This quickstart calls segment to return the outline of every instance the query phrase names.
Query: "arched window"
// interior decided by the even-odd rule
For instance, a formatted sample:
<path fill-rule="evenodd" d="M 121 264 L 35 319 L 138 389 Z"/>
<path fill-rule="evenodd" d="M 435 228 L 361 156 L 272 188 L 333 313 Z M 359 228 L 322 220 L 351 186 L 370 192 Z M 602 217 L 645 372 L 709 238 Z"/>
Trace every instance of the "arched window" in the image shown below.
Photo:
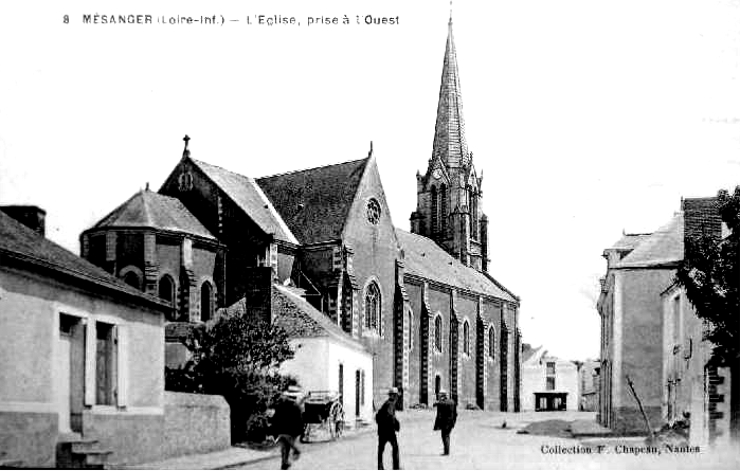
<path fill-rule="evenodd" d="M 127 284 L 137 289 L 141 289 L 140 282 L 138 275 L 134 272 L 130 271 L 124 275 L 123 281 Z"/>
<path fill-rule="evenodd" d="M 489 357 L 493 359 L 494 357 L 495 359 L 495 342 L 496 344 L 495 336 L 495 332 L 493 327 L 490 327 L 488 331 L 489 343 L 488 348 L 489 346 Z"/>
<path fill-rule="evenodd" d="M 477 193 L 473 193 L 471 197 L 471 237 L 477 241 L 479 237 L 478 227 L 479 229 L 478 218 L 478 209 L 479 199 Z"/>
<path fill-rule="evenodd" d="M 365 320 L 364 324 L 366 329 L 378 332 L 380 331 L 380 292 L 376 282 L 371 282 L 367 287 L 365 295 Z"/>
<path fill-rule="evenodd" d="M 170 321 L 174 321 L 176 317 L 176 313 L 174 309 L 175 291 L 175 287 L 173 279 L 168 275 L 164 275 L 160 280 L 158 286 L 158 294 L 161 299 L 173 305 L 173 309 L 166 313 L 166 320 Z"/>
<path fill-rule="evenodd" d="M 134 288 L 141 291 L 143 287 L 142 284 L 143 275 L 140 269 L 133 265 L 130 265 L 120 270 L 119 276 L 125 283 Z"/>
<path fill-rule="evenodd" d="M 205 322 L 211 319 L 212 315 L 212 288 L 210 283 L 207 281 L 202 284 L 200 292 L 200 304 L 201 310 L 200 317 L 202 322 Z"/>
<path fill-rule="evenodd" d="M 442 184 L 440 188 L 440 193 L 439 197 L 440 201 L 440 210 L 441 228 L 442 236 L 445 237 L 447 226 L 447 188 L 445 184 Z"/>
<path fill-rule="evenodd" d="M 441 315 L 436 315 L 434 322 L 434 346 L 437 351 L 442 352 L 442 320 Z"/>
<path fill-rule="evenodd" d="M 436 234 L 438 229 L 438 209 L 437 190 L 436 186 L 432 186 L 431 191 L 431 231 L 432 235 Z"/>
<path fill-rule="evenodd" d="M 408 349 L 411 350 L 413 349 L 413 314 L 411 310 L 409 310 L 407 314 L 408 332 Z"/>
<path fill-rule="evenodd" d="M 463 350 L 464 354 L 469 355 L 470 355 L 470 331 L 469 324 L 467 320 L 465 320 L 463 324 Z"/>
<path fill-rule="evenodd" d="M 172 303 L 174 299 L 174 283 L 172 279 L 169 275 L 165 275 L 159 280 L 158 292 L 159 298 L 170 303 Z"/>

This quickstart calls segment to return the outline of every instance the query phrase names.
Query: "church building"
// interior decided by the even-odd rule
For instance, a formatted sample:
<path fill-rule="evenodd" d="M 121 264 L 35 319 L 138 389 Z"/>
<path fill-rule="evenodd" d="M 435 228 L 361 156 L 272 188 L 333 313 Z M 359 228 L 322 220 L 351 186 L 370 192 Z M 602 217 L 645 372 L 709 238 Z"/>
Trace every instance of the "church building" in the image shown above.
<path fill-rule="evenodd" d="M 509 411 L 519 410 L 520 362 L 519 299 L 489 274 L 488 220 L 482 211 L 481 176 L 476 172 L 466 140 L 459 75 L 450 20 L 444 60 L 432 154 L 425 175 L 416 175 L 417 209 L 411 215 L 411 232 L 394 227 L 372 147 L 366 157 L 337 164 L 254 179 L 192 157 L 186 135 L 183 156 L 157 193 L 144 189 L 81 236 L 82 255 L 145 292 L 156 294 L 172 304 L 166 332 L 171 341 L 186 333 L 188 325 L 209 320 L 217 309 L 245 302 L 250 312 L 271 317 L 277 307 L 271 303 L 276 287 L 301 297 L 372 356 L 372 404 L 378 408 L 391 385 L 401 390 L 402 406 L 433 403 L 438 390 L 446 388 L 461 406 L 474 405 L 485 409 Z M 346 374 L 341 358 L 326 359 L 325 369 L 337 378 L 338 390 L 354 390 L 361 375 Z"/>

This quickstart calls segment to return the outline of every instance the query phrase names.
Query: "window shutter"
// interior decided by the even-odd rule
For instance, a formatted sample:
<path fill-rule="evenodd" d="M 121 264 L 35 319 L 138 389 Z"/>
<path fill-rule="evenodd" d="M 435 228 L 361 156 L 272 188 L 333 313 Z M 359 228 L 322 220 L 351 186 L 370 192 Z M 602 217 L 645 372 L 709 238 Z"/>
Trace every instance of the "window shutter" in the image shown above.
<path fill-rule="evenodd" d="M 117 406 L 122 407 L 127 406 L 128 373 L 129 366 L 128 357 L 128 328 L 124 325 L 116 325 L 117 347 L 116 355 L 117 359 Z"/>
<path fill-rule="evenodd" d="M 84 384 L 85 386 L 84 401 L 85 405 L 90 406 L 95 405 L 96 393 L 96 354 L 97 350 L 95 322 L 91 319 L 87 321 L 85 328 L 85 341 L 86 345 L 85 354 L 85 369 L 84 374 L 85 380 Z"/>

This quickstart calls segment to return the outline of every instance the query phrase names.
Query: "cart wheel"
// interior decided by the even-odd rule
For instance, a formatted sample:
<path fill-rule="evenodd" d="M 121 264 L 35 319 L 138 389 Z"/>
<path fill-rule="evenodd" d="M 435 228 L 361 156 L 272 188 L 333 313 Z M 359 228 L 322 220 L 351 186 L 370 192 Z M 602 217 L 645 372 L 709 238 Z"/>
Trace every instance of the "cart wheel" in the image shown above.
<path fill-rule="evenodd" d="M 310 424 L 305 424 L 304 426 L 304 430 L 302 434 L 299 439 L 301 443 L 307 443 L 309 442 L 310 432 Z"/>
<path fill-rule="evenodd" d="M 344 423 L 344 414 L 342 404 L 338 402 L 332 405 L 327 422 L 329 428 L 329 432 L 332 440 L 335 440 L 343 435 Z"/>

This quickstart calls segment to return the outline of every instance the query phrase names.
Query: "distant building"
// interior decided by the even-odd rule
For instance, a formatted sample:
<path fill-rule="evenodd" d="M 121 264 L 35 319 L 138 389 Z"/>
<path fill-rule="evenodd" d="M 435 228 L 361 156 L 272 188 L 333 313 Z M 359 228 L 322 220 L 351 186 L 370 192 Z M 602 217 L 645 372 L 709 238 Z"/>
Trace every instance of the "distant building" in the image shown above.
<path fill-rule="evenodd" d="M 672 283 L 678 263 L 683 259 L 683 213 L 678 213 L 665 225 L 652 234 L 626 234 L 602 254 L 607 261 L 607 272 L 601 283 L 601 292 L 596 306 L 601 317 L 601 358 L 598 419 L 601 424 L 619 433 L 625 432 L 646 431 L 643 418 L 627 381 L 628 375 L 653 427 L 661 424 L 663 392 L 661 381 L 663 365 L 662 355 L 663 315 L 663 305 L 660 294 Z"/>
<path fill-rule="evenodd" d="M 580 365 L 579 372 L 579 393 L 580 399 L 579 410 L 584 411 L 596 411 L 598 406 L 598 388 L 600 365 L 602 364 L 597 360 L 586 360 Z"/>
<path fill-rule="evenodd" d="M 574 362 L 560 359 L 547 354 L 547 350 L 542 346 L 532 349 L 528 344 L 524 344 L 522 354 L 523 358 L 522 367 L 522 411 L 560 411 L 564 410 L 575 411 L 579 409 L 579 399 L 578 366 Z"/>

